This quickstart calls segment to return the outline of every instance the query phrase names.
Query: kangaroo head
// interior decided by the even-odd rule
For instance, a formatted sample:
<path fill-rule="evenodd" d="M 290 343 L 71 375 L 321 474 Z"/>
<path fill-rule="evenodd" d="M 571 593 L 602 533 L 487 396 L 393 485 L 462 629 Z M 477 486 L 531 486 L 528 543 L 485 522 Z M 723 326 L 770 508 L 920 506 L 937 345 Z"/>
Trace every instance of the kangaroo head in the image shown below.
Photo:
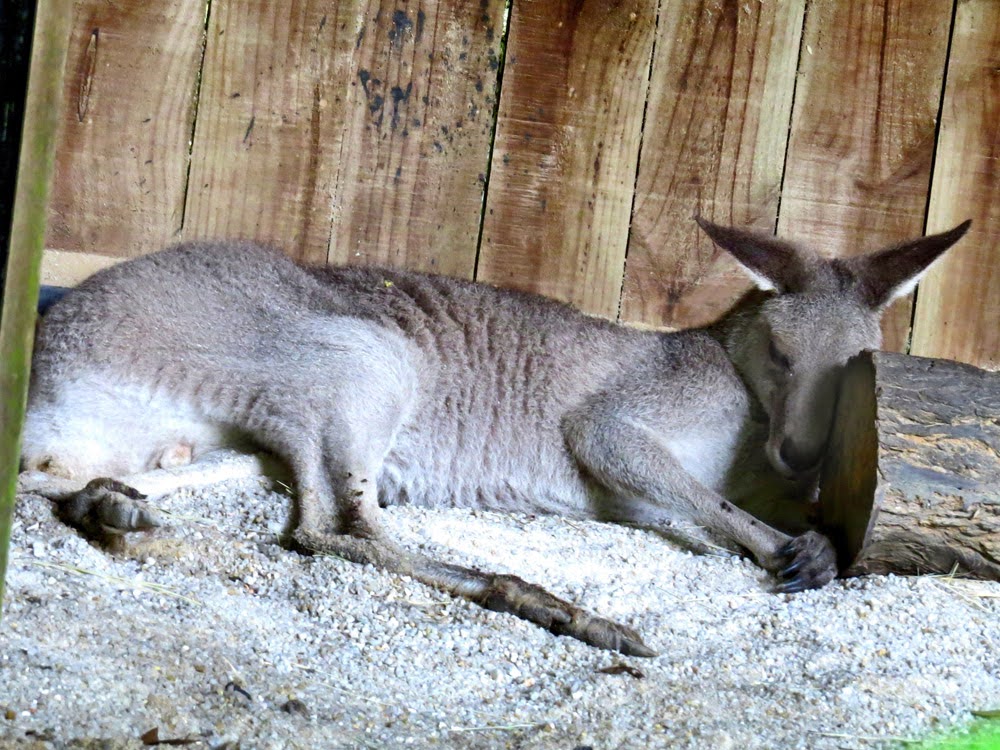
<path fill-rule="evenodd" d="M 876 349 L 881 345 L 880 316 L 891 301 L 909 293 L 932 263 L 965 234 L 971 224 L 969 220 L 949 231 L 899 244 L 867 255 L 848 258 L 825 259 L 807 248 L 744 230 L 722 227 L 697 217 L 697 221 L 715 243 L 733 255 L 759 288 L 772 293 L 751 313 L 736 316 L 727 330 L 725 344 L 732 360 L 765 409 L 770 421 L 766 453 L 776 471 L 789 478 L 806 476 L 818 469 L 831 428 L 840 373 L 849 359 L 864 349 Z"/>

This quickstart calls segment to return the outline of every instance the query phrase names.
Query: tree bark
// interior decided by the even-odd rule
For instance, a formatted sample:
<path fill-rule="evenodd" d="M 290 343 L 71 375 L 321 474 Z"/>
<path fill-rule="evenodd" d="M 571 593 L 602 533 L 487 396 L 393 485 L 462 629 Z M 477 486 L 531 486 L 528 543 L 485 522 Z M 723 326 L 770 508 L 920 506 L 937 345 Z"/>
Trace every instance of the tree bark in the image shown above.
<path fill-rule="evenodd" d="M 824 528 L 836 547 L 843 575 L 952 573 L 977 578 L 1000 580 L 1000 374 L 950 361 L 884 353 L 863 353 L 849 363 L 842 383 L 834 425 L 820 485 L 820 505 Z"/>

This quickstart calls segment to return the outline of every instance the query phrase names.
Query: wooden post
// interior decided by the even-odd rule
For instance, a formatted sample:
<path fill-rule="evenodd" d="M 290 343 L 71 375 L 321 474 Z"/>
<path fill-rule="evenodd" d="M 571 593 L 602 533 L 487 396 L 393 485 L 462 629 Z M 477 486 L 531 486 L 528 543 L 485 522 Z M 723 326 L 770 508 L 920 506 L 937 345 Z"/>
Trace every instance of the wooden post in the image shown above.
<path fill-rule="evenodd" d="M 70 0 L 40 0 L 37 9 L 19 168 L 16 188 L 2 316 L 0 320 L 0 603 L 2 599 L 19 464 L 20 436 L 25 407 L 38 292 L 40 262 L 45 236 L 47 201 L 54 157 L 55 139 L 59 121 L 61 87 L 72 6 Z"/>
<path fill-rule="evenodd" d="M 820 502 L 824 528 L 834 541 L 844 575 L 951 573 L 975 578 L 1000 579 L 1000 375 L 956 362 L 886 353 L 864 353 L 850 361 L 841 387 L 836 417 L 821 481 Z"/>

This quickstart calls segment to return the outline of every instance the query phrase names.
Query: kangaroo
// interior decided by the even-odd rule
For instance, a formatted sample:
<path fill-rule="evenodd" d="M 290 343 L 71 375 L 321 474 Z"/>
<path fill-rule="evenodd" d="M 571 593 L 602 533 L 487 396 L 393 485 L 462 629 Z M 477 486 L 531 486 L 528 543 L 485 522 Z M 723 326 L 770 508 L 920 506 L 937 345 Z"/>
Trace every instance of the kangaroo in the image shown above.
<path fill-rule="evenodd" d="M 738 261 L 760 289 L 708 328 L 669 333 L 638 330 L 592 317 L 548 298 L 456 279 L 386 268 L 301 266 L 277 251 L 249 242 L 188 242 L 98 272 L 54 305 L 40 322 L 23 437 L 22 468 L 78 480 L 100 478 L 71 501 L 70 520 L 128 531 L 148 527 L 149 515 L 135 510 L 141 496 L 113 478 L 192 461 L 209 452 L 248 439 L 288 462 L 297 490 L 296 545 L 403 574 L 599 647 L 639 656 L 656 655 L 633 629 L 587 612 L 516 576 L 481 572 L 404 551 L 381 529 L 380 505 L 399 503 L 557 514 L 666 528 L 679 519 L 697 524 L 744 550 L 779 579 L 778 592 L 795 592 L 824 585 L 837 575 L 836 553 L 827 538 L 811 529 L 792 537 L 740 508 L 741 503 L 792 496 L 805 506 L 830 431 L 839 372 L 852 355 L 880 344 L 879 314 L 893 299 L 910 291 L 926 268 L 965 233 L 971 223 L 860 257 L 829 260 L 789 242 L 696 218 L 705 233 Z"/>

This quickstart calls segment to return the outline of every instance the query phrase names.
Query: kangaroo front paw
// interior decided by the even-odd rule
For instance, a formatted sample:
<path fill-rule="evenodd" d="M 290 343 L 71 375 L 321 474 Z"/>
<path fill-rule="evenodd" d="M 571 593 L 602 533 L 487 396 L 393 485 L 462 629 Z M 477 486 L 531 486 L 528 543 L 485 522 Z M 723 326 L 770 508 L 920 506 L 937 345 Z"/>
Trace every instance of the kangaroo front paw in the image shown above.
<path fill-rule="evenodd" d="M 778 593 L 793 593 L 826 585 L 837 575 L 836 553 L 829 539 L 814 531 L 809 531 L 793 539 L 778 551 L 776 558 L 777 575 L 781 581 L 777 588 Z"/>
<path fill-rule="evenodd" d="M 490 610 L 513 614 L 549 630 L 558 635 L 568 635 L 596 647 L 617 651 L 630 656 L 649 657 L 657 656 L 656 652 L 645 645 L 637 632 L 631 628 L 591 614 L 572 604 L 556 597 L 537 585 L 531 584 L 513 575 L 494 575 L 487 588 L 478 599 L 478 603 Z"/>
<path fill-rule="evenodd" d="M 82 490 L 59 502 L 58 511 L 63 520 L 89 534 L 107 534 L 118 535 L 128 532 L 148 530 L 162 525 L 159 514 L 144 501 L 146 496 L 122 482 L 107 477 L 91 480 Z"/>

